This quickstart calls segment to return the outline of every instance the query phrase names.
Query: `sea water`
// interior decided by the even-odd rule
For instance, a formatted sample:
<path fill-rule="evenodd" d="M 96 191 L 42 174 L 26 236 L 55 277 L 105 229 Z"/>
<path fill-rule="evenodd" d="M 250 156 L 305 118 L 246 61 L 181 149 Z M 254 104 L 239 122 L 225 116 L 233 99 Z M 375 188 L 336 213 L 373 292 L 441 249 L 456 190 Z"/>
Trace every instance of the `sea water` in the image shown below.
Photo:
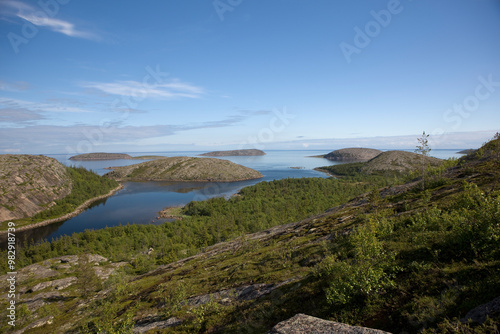
<path fill-rule="evenodd" d="M 203 200 L 217 196 L 229 197 L 238 192 L 241 188 L 261 182 L 289 178 L 316 177 L 329 177 L 324 173 L 314 170 L 317 167 L 332 165 L 336 163 L 326 159 L 314 157 L 328 153 L 328 151 L 309 150 L 281 151 L 267 151 L 265 156 L 246 156 L 220 157 L 256 170 L 262 173 L 264 177 L 259 179 L 235 182 L 211 182 L 207 183 L 185 182 L 124 182 L 124 188 L 111 197 L 97 201 L 83 212 L 77 216 L 62 222 L 56 223 L 22 232 L 18 232 L 17 238 L 22 242 L 48 240 L 65 235 L 69 235 L 89 229 L 99 229 L 107 227 L 130 224 L 161 224 L 168 220 L 159 218 L 159 211 L 167 207 L 182 206 L 193 200 Z M 144 162 L 140 160 L 112 160 L 90 161 L 71 161 L 67 155 L 49 155 L 65 165 L 83 167 L 102 175 L 110 171 L 108 167 L 129 165 Z M 132 152 L 131 156 L 151 155 L 168 156 L 197 156 L 203 152 L 150 152 L 146 153 Z M 441 158 L 459 157 L 458 150 L 433 150 L 430 155 Z"/>

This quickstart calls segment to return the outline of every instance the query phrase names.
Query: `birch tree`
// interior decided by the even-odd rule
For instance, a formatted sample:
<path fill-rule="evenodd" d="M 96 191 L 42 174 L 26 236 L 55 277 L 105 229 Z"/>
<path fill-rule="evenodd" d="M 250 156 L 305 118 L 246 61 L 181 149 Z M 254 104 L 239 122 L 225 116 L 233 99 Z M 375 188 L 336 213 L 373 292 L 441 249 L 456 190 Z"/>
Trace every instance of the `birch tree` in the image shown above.
<path fill-rule="evenodd" d="M 423 131 L 423 133 L 421 137 L 417 138 L 418 143 L 416 147 L 415 153 L 421 154 L 422 168 L 422 188 L 425 189 L 425 159 L 429 154 L 431 150 L 428 143 L 428 139 L 429 135 L 424 132 L 426 131 Z"/>

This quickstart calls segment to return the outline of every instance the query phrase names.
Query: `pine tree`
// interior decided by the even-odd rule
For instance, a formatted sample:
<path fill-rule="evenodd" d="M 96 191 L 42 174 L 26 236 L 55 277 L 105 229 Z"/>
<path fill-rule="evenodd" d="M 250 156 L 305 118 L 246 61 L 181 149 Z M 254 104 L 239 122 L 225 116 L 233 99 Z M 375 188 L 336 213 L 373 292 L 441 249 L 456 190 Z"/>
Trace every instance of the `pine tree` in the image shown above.
<path fill-rule="evenodd" d="M 101 289 L 101 282 L 94 269 L 93 263 L 90 260 L 89 254 L 80 254 L 78 257 L 78 263 L 77 268 L 75 272 L 78 280 L 77 283 L 77 287 L 83 298 L 89 298 L 92 294 Z"/>

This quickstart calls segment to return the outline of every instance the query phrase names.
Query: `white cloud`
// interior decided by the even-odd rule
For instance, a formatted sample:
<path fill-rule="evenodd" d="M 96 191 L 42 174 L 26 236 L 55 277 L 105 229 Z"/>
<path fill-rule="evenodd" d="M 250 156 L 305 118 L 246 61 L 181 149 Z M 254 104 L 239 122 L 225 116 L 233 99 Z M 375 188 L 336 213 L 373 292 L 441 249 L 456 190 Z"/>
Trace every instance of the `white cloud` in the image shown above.
<path fill-rule="evenodd" d="M 19 121 L 20 127 L 4 127 L 0 133 L 0 151 L 17 147 L 23 152 L 44 153 L 49 149 L 54 152 L 77 152 L 81 148 L 88 150 L 96 150 L 100 147 L 115 147 L 127 142 L 127 146 L 136 145 L 140 147 L 143 142 L 158 142 L 159 138 L 171 136 L 188 131 L 211 128 L 224 128 L 234 126 L 252 115 L 233 115 L 220 120 L 174 125 L 162 124 L 142 126 L 125 125 L 119 121 L 100 126 L 94 125 L 85 125 L 81 124 L 68 126 L 52 125 L 33 125 Z M 6 116 L 15 117 L 10 114 Z"/>
<path fill-rule="evenodd" d="M 48 112 L 63 113 L 88 113 L 92 111 L 69 105 L 56 100 L 52 103 L 48 102 L 42 103 L 37 103 L 24 100 L 0 97 L 0 122 L 19 123 L 23 123 L 30 121 L 46 119 L 47 118 L 41 115 Z"/>
<path fill-rule="evenodd" d="M 126 96 L 133 97 L 137 99 L 152 98 L 157 98 L 172 99 L 181 97 L 188 98 L 199 98 L 205 93 L 203 88 L 186 83 L 181 82 L 178 80 L 173 80 L 167 83 L 160 83 L 151 85 L 135 81 L 128 80 L 130 81 L 118 81 L 110 83 L 89 82 L 81 84 L 83 87 L 96 89 L 107 94 Z"/>
<path fill-rule="evenodd" d="M 88 39 L 96 39 L 99 37 L 94 34 L 76 27 L 73 23 L 49 16 L 42 8 L 36 8 L 19 1 L 6 1 L 2 4 L 18 12 L 14 13 L 6 13 L 6 14 L 19 17 L 39 27 L 43 27 L 56 32 L 63 34 L 67 36 Z M 58 8 L 49 14 L 52 16 L 57 15 L 59 9 Z"/>

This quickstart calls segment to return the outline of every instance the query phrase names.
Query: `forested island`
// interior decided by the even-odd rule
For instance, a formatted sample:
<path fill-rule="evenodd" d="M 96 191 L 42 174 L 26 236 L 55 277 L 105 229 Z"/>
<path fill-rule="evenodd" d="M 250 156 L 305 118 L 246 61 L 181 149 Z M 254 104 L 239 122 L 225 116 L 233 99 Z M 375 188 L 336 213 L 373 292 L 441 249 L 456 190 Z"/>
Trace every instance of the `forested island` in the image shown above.
<path fill-rule="evenodd" d="M 335 171 L 336 178 L 304 178 L 262 182 L 242 189 L 237 196 L 192 202 L 177 210 L 183 219 L 160 225 L 128 225 L 78 233 L 47 242 L 20 248 L 17 253 L 19 298 L 17 308 L 22 315 L 17 325 L 30 333 L 85 332 L 245 333 L 288 333 L 285 328 L 307 332 L 319 328 L 338 328 L 376 333 L 367 329 L 347 325 L 363 326 L 394 333 L 495 333 L 500 322 L 498 303 L 500 286 L 500 138 L 485 144 L 482 148 L 459 159 L 440 160 L 434 167 L 425 160 L 415 160 L 410 171 L 363 169 L 368 165 L 347 164 Z M 3 299 L 0 303 L 0 316 L 6 317 L 7 304 Z M 406 166 L 389 155 L 389 165 Z M 6 290 L 7 280 L 3 275 L 0 284 Z M 4 261 L 1 265 L 4 273 L 9 272 Z"/>

